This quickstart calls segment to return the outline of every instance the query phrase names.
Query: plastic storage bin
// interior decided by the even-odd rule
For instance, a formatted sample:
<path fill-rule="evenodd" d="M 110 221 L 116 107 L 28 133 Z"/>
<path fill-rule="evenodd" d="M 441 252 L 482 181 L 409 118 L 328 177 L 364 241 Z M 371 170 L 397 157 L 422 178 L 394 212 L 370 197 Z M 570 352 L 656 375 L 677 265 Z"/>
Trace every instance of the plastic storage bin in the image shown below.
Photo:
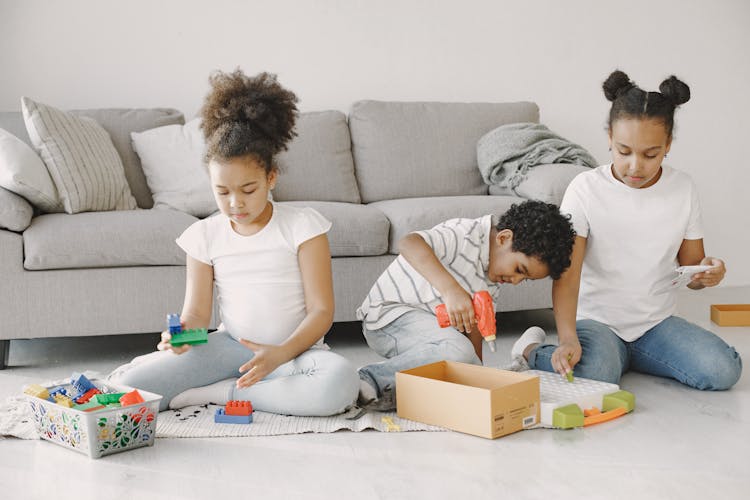
<path fill-rule="evenodd" d="M 40 437 L 52 442 L 87 455 L 91 458 L 98 458 L 111 454 L 154 444 L 159 403 L 163 396 L 138 389 L 145 402 L 128 406 L 107 408 L 91 412 L 87 412 L 66 407 L 34 396 L 26 395 Z M 134 388 L 97 380 L 91 380 L 104 393 L 129 392 Z M 76 393 L 71 384 L 61 385 L 70 393 Z"/>

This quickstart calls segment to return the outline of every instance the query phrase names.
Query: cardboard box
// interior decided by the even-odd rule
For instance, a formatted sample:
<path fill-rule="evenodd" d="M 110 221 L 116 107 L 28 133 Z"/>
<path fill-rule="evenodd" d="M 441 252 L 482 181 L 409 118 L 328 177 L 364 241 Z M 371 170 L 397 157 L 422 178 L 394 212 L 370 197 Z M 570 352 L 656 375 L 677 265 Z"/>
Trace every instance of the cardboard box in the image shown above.
<path fill-rule="evenodd" d="M 493 439 L 534 426 L 540 419 L 540 386 L 538 377 L 486 367 L 449 361 L 441 361 L 396 373 L 397 416 L 482 437 Z"/>
<path fill-rule="evenodd" d="M 720 326 L 750 326 L 750 304 L 720 304 L 715 305 L 711 305 L 711 311 L 710 315 L 713 322 Z"/>

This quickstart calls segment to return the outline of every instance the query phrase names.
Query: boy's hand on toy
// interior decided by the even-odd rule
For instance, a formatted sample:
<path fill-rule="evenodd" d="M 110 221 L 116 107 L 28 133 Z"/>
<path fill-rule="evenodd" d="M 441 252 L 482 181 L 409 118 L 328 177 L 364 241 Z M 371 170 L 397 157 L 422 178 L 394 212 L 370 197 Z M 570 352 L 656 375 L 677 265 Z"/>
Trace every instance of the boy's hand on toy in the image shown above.
<path fill-rule="evenodd" d="M 161 333 L 161 341 L 157 345 L 157 349 L 161 351 L 171 351 L 176 354 L 182 354 L 190 349 L 192 345 L 186 344 L 178 347 L 172 346 L 171 342 L 171 336 L 170 331 L 166 330 Z"/>
<path fill-rule="evenodd" d="M 551 357 L 551 363 L 554 370 L 561 375 L 565 376 L 574 369 L 575 365 L 579 362 L 582 354 L 582 349 L 579 342 L 565 342 L 560 344 Z"/>
<path fill-rule="evenodd" d="M 449 291 L 443 296 L 443 298 L 450 321 L 452 327 L 468 336 L 477 323 L 474 307 L 471 295 L 462 288 L 458 287 Z"/>
<path fill-rule="evenodd" d="M 244 374 L 236 381 L 236 388 L 247 388 L 260 381 L 286 361 L 286 354 L 282 347 L 274 345 L 259 344 L 243 339 L 239 341 L 254 353 L 254 357 L 239 368 L 239 371 Z"/>
<path fill-rule="evenodd" d="M 720 259 L 709 257 L 705 257 L 700 263 L 700 265 L 709 265 L 713 266 L 712 268 L 703 272 L 694 275 L 690 284 L 691 288 L 698 287 L 710 287 L 718 285 L 723 279 L 726 273 L 725 263 Z"/>

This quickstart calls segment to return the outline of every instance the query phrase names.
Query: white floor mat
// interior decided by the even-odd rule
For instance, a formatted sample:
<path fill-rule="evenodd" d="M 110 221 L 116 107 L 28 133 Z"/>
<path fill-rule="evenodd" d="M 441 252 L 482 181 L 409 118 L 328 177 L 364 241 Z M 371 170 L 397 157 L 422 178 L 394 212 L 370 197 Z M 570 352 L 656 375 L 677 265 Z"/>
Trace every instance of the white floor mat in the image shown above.
<path fill-rule="evenodd" d="M 214 412 L 221 406 L 209 405 L 188 407 L 178 410 L 160 412 L 157 422 L 157 438 L 174 437 L 184 438 L 189 437 L 269 436 L 274 435 L 312 433 L 328 433 L 344 430 L 358 432 L 368 429 L 386 432 L 425 431 L 446 431 L 446 429 L 408 420 L 398 418 L 395 412 L 370 412 L 359 415 L 360 409 L 354 409 L 346 413 L 329 417 L 307 417 L 287 416 L 255 411 L 252 424 L 214 424 Z"/>

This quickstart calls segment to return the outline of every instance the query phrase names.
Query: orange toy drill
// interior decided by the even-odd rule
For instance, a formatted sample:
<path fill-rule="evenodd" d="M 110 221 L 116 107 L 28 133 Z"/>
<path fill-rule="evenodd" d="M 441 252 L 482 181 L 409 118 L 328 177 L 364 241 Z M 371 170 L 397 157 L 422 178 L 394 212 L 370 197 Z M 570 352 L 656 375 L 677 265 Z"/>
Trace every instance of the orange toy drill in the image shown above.
<path fill-rule="evenodd" d="M 478 321 L 478 330 L 488 344 L 491 351 L 496 353 L 496 332 L 495 309 L 492 299 L 488 291 L 484 290 L 475 293 L 473 297 L 473 303 L 475 315 Z M 445 304 L 441 304 L 436 307 L 436 313 L 439 326 L 444 328 L 450 326 L 450 319 Z"/>

